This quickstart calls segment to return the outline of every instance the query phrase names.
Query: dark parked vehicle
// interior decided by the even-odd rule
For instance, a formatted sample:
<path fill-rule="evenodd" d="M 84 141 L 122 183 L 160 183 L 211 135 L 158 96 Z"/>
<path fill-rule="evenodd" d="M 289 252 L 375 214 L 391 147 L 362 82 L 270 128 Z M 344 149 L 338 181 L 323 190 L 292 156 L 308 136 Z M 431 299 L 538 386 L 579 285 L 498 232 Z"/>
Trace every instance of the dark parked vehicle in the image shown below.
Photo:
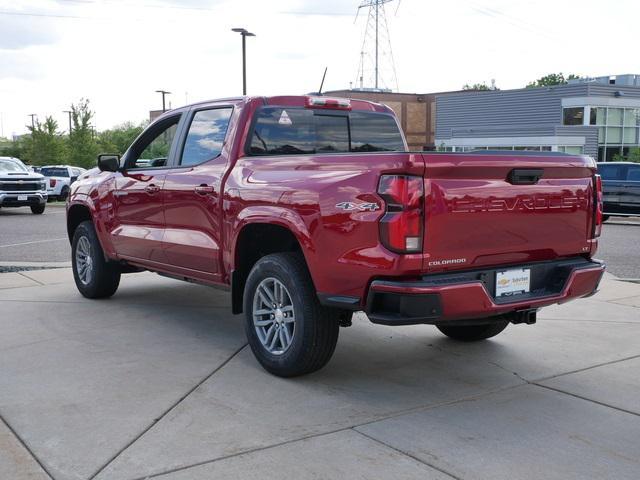
<path fill-rule="evenodd" d="M 619 216 L 640 215 L 640 164 L 629 162 L 609 162 L 598 164 L 598 171 L 603 181 L 604 207 L 605 219 L 611 216 Z"/>

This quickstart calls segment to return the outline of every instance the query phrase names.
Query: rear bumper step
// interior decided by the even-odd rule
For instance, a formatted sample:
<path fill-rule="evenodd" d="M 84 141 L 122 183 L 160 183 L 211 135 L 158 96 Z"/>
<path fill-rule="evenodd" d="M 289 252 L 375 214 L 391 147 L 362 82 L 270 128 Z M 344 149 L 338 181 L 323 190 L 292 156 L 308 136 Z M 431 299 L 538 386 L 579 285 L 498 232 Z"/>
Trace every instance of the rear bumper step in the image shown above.
<path fill-rule="evenodd" d="M 433 324 L 458 320 L 477 319 L 530 310 L 591 295 L 596 292 L 605 269 L 603 262 L 578 258 L 574 259 L 512 266 L 506 268 L 526 268 L 531 270 L 531 289 L 529 293 L 500 298 L 494 297 L 496 272 L 504 270 L 504 267 L 449 274 L 428 275 L 417 281 L 375 280 L 371 285 L 367 299 L 365 312 L 373 323 L 391 325 Z"/>

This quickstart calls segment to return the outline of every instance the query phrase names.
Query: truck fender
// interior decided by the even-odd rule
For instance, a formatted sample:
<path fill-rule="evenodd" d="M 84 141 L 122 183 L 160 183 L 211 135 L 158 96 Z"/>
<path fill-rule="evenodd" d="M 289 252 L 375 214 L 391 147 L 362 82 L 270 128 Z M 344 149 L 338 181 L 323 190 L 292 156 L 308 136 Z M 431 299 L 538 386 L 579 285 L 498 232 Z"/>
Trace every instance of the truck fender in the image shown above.
<path fill-rule="evenodd" d="M 88 210 L 99 240 L 107 261 L 116 259 L 116 253 L 104 223 L 100 216 L 92 198 L 88 195 L 76 193 L 70 201 L 67 207 L 67 223 L 69 220 L 69 214 L 76 206 Z M 70 244 L 73 239 L 73 234 L 68 230 Z"/>

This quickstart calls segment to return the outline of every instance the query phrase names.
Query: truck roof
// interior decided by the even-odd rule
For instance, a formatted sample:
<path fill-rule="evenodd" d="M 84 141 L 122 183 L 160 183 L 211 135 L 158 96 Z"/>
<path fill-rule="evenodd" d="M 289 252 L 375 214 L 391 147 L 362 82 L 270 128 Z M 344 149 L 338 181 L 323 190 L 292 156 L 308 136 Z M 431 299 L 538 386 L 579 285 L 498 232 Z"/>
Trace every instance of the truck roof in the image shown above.
<path fill-rule="evenodd" d="M 383 113 L 394 113 L 389 107 L 383 104 L 365 100 L 312 94 L 306 95 L 290 95 L 268 96 L 248 96 L 228 97 L 217 99 L 212 99 L 193 103 L 166 112 L 158 118 L 164 117 L 168 113 L 187 109 L 196 106 L 200 106 L 213 105 L 221 103 L 249 103 L 253 101 L 262 101 L 265 105 L 299 107 L 303 107 L 308 106 L 309 98 L 318 98 L 348 102 L 350 106 L 349 110 L 364 111 L 371 111 Z M 327 109 L 332 107 L 323 107 Z"/>

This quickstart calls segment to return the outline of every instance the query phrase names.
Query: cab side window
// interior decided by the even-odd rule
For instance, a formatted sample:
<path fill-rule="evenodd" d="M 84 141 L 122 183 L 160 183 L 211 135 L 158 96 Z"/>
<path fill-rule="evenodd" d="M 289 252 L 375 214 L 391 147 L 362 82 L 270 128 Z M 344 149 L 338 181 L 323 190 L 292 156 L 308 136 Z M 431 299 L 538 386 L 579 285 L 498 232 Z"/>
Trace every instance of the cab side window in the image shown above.
<path fill-rule="evenodd" d="M 202 110 L 195 113 L 187 134 L 185 141 L 180 164 L 184 166 L 195 165 L 211 160 L 219 156 L 222 150 L 232 110 L 233 109 L 229 107 L 206 110 Z"/>
<path fill-rule="evenodd" d="M 175 115 L 164 120 L 145 132 L 141 138 L 132 146 L 127 158 L 125 167 L 128 169 L 134 169 L 166 166 L 168 162 L 168 158 L 176 133 L 180 115 Z"/>

